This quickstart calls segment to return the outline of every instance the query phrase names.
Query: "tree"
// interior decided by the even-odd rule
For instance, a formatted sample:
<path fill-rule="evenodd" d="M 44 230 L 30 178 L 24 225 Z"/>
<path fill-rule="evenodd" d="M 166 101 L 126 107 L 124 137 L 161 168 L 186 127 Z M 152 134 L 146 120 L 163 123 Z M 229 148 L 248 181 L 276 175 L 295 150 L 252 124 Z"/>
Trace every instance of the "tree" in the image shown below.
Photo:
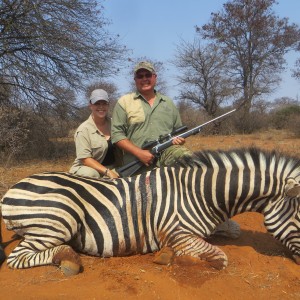
<path fill-rule="evenodd" d="M 295 68 L 291 71 L 293 71 L 292 76 L 299 80 L 300 80 L 300 58 L 298 58 L 295 63 Z M 300 44 L 299 42 L 297 49 L 296 49 L 299 53 L 300 49 Z"/>
<path fill-rule="evenodd" d="M 288 106 L 295 106 L 300 105 L 300 102 L 298 100 L 288 97 L 280 97 L 282 98 L 277 98 L 272 101 L 272 109 L 276 111 L 276 110 L 280 110 Z"/>
<path fill-rule="evenodd" d="M 287 104 L 283 106 L 278 106 L 277 108 L 272 111 L 272 120 L 273 126 L 277 129 L 281 129 L 286 128 L 293 132 L 291 129 L 296 127 L 294 125 L 298 126 L 300 119 L 300 105 L 298 104 Z M 293 131 L 296 132 L 300 133 L 299 129 L 298 127 L 296 131 Z"/>
<path fill-rule="evenodd" d="M 300 39 L 300 34 L 299 27 L 295 24 L 290 25 L 287 18 L 279 19 L 272 10 L 272 6 L 276 3 L 275 0 L 234 0 L 226 2 L 223 6 L 223 10 L 212 14 L 210 22 L 201 27 L 195 27 L 202 37 L 214 41 L 227 52 L 229 56 L 230 70 L 231 74 L 236 80 L 236 84 L 240 91 L 240 95 L 238 100 L 238 104 L 243 107 L 244 117 L 249 113 L 254 98 L 264 94 L 269 94 L 278 83 L 280 79 L 279 75 L 283 68 L 285 62 L 284 55 L 296 46 Z"/>
<path fill-rule="evenodd" d="M 104 89 L 108 94 L 110 102 L 109 108 L 109 112 L 111 116 L 112 114 L 112 112 L 115 105 L 119 97 L 118 90 L 117 86 L 113 83 L 106 81 L 99 81 L 91 84 L 86 87 L 85 97 L 86 99 L 86 104 L 88 104 L 88 100 L 91 93 L 94 89 Z M 90 109 L 87 109 L 88 113 L 90 114 Z"/>
<path fill-rule="evenodd" d="M 220 107 L 228 98 L 234 94 L 234 89 L 233 82 L 227 74 L 227 59 L 225 54 L 217 45 L 209 44 L 203 47 L 199 39 L 195 39 L 193 43 L 182 41 L 177 48 L 177 53 L 175 57 L 174 65 L 179 69 L 180 74 L 177 78 L 180 85 L 180 92 L 179 99 L 194 103 L 200 108 L 202 108 L 209 114 L 207 115 L 215 116 Z"/>
<path fill-rule="evenodd" d="M 1 137 L 0 144 L 0 154 L 2 165 L 9 166 L 13 159 L 18 158 L 23 160 L 27 158 L 49 157 L 54 154 L 52 141 L 49 139 L 50 135 L 49 126 L 53 125 L 45 121 L 38 115 L 24 109 L 23 110 L 13 107 L 0 106 L 0 133 Z"/>
<path fill-rule="evenodd" d="M 36 108 L 43 102 L 47 102 L 52 108 L 59 102 L 63 102 L 69 105 L 75 104 L 64 97 L 66 89 L 78 92 L 83 89 L 83 81 L 97 76 L 102 78 L 114 74 L 118 71 L 118 65 L 126 52 L 125 48 L 119 45 L 117 36 L 113 36 L 105 29 L 109 24 L 103 15 L 104 8 L 100 5 L 101 1 L 67 0 L 56 1 L 52 0 L 6 0 L 0 2 L 0 69 L 1 73 L 0 82 L 1 103 L 8 102 L 12 105 L 29 105 Z M 5 96 L 2 91 L 6 92 Z"/>
<path fill-rule="evenodd" d="M 295 69 L 293 71 L 293 76 L 298 79 L 300 80 L 300 58 L 298 59 L 297 60 L 295 64 Z"/>
<path fill-rule="evenodd" d="M 113 83 L 106 81 L 105 81 L 101 80 L 103 81 L 99 81 L 89 84 L 86 88 L 85 96 L 87 100 L 88 99 L 89 99 L 91 92 L 95 89 L 103 89 L 108 93 L 109 99 L 110 101 L 115 102 L 118 98 L 119 97 L 118 90 L 117 86 Z"/>

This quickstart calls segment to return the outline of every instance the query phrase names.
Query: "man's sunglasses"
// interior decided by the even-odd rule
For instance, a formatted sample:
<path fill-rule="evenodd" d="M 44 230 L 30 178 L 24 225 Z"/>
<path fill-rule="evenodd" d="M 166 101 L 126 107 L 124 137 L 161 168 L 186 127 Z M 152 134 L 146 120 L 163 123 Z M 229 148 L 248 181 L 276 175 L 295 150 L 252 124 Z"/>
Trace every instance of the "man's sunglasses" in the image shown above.
<path fill-rule="evenodd" d="M 153 74 L 151 73 L 148 73 L 144 74 L 138 74 L 134 77 L 138 79 L 149 78 L 147 79 L 151 78 Z"/>

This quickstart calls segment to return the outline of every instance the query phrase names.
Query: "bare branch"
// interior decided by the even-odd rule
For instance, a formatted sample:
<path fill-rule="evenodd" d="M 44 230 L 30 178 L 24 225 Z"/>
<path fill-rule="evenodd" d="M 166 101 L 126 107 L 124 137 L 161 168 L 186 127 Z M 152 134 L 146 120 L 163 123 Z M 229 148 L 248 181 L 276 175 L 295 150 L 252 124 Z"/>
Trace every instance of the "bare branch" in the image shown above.
<path fill-rule="evenodd" d="M 118 36 L 111 35 L 105 28 L 110 24 L 103 16 L 104 8 L 100 5 L 101 1 L 67 0 L 56 1 L 52 0 L 9 0 L 0 2 L 0 65 L 1 77 L 0 84 L 11 85 L 8 101 L 14 104 L 37 106 L 39 102 L 45 101 L 51 103 L 64 101 L 68 104 L 68 99 L 63 99 L 56 91 L 66 89 L 80 91 L 84 89 L 83 82 L 93 77 L 98 77 L 102 78 L 116 74 L 126 52 L 125 48 L 118 43 Z"/>
<path fill-rule="evenodd" d="M 273 13 L 272 6 L 276 4 L 275 0 L 233 0 L 223 4 L 223 10 L 212 14 L 210 22 L 201 28 L 197 27 L 196 29 L 201 36 L 217 43 L 228 53 L 231 74 L 236 80 L 236 84 L 240 91 L 239 105 L 244 106 L 245 112 L 249 112 L 253 99 L 269 93 L 278 86 L 280 79 L 279 75 L 284 67 L 285 60 L 284 55 L 289 51 L 295 48 L 300 39 L 300 32 L 299 27 L 295 24 L 289 24 L 288 19 L 286 18 L 281 19 Z"/>
<path fill-rule="evenodd" d="M 195 39 L 193 43 L 189 43 L 184 41 L 177 47 L 177 53 L 174 64 L 180 71 L 180 75 L 177 77 L 180 87 L 180 94 L 179 99 L 194 103 L 200 108 L 202 108 L 210 115 L 214 116 L 222 104 L 223 104 L 233 95 L 235 90 L 232 80 L 227 74 L 227 60 L 226 56 L 217 45 L 210 44 L 205 46 L 202 46 L 199 39 Z"/>

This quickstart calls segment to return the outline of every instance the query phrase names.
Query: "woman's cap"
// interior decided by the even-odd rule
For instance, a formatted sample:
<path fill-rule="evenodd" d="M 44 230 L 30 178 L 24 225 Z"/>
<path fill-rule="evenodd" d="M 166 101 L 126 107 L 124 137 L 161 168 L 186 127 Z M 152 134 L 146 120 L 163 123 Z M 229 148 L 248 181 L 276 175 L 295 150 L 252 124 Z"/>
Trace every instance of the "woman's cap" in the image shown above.
<path fill-rule="evenodd" d="M 98 101 L 102 100 L 108 102 L 109 102 L 109 98 L 107 92 L 105 90 L 101 89 L 96 89 L 94 90 L 93 90 L 90 96 L 90 99 L 89 99 L 92 104 L 94 104 Z"/>

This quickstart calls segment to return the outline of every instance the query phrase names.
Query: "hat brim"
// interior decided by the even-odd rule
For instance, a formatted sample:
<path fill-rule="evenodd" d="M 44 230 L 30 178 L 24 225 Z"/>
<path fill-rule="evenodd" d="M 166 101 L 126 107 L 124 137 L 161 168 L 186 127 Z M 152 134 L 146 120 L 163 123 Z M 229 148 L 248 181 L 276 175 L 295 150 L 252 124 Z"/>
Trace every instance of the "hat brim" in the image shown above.
<path fill-rule="evenodd" d="M 145 67 L 142 67 L 140 68 L 136 70 L 135 71 L 135 75 L 138 71 L 142 70 L 146 70 L 154 74 L 155 73 L 153 69 Z"/>
<path fill-rule="evenodd" d="M 109 103 L 109 100 L 105 99 L 91 99 L 90 102 L 92 104 L 94 104 L 99 101 L 105 101 L 105 102 Z"/>

